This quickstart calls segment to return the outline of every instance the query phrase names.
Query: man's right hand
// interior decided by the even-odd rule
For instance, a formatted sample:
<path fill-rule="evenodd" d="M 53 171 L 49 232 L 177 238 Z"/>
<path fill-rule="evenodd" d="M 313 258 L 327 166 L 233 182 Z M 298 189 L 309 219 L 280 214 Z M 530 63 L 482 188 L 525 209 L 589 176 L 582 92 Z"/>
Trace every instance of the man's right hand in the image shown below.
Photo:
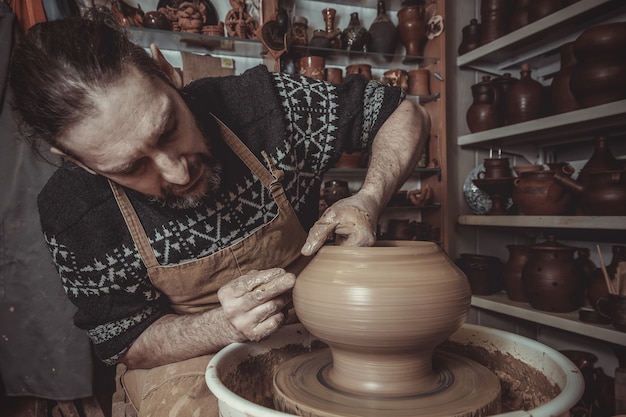
<path fill-rule="evenodd" d="M 273 268 L 259 271 L 253 270 L 223 286 L 217 294 L 225 316 L 241 335 L 243 340 L 259 341 L 267 337 L 279 328 L 285 318 L 281 310 L 291 299 L 291 290 L 295 284 L 296 276 L 280 268 Z"/>

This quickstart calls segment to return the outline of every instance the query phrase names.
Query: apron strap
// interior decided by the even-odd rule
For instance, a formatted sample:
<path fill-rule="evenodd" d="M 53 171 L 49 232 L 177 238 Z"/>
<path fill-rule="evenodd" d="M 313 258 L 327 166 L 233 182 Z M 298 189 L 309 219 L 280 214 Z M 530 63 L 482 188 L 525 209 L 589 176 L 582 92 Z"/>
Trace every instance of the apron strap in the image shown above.
<path fill-rule="evenodd" d="M 125 222 L 133 240 L 136 244 L 142 260 L 147 269 L 150 269 L 159 266 L 158 262 L 151 247 L 144 229 L 127 195 L 121 186 L 110 180 L 108 181 L 114 196 L 122 214 Z"/>

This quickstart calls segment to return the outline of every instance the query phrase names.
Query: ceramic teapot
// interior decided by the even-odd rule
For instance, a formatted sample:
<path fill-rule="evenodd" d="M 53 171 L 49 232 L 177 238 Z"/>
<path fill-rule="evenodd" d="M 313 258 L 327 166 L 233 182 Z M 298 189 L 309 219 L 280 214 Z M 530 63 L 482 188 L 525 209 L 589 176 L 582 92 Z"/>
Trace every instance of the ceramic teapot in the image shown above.
<path fill-rule="evenodd" d="M 584 215 L 609 216 L 626 216 L 626 170 L 594 171 L 586 173 L 584 182 L 574 180 L 569 176 L 564 174 L 562 170 L 557 170 L 554 177 L 555 181 L 568 189 L 580 194 L 580 200 L 579 205 Z"/>
<path fill-rule="evenodd" d="M 524 172 L 518 177 L 513 180 L 514 187 L 512 195 L 512 200 L 520 214 L 531 215 L 562 215 L 569 209 L 572 193 L 562 183 L 555 180 L 555 176 L 557 172 L 561 172 L 563 177 L 567 177 L 573 175 L 574 169 L 569 165 L 565 165 L 559 170 L 552 170 L 530 171 Z"/>

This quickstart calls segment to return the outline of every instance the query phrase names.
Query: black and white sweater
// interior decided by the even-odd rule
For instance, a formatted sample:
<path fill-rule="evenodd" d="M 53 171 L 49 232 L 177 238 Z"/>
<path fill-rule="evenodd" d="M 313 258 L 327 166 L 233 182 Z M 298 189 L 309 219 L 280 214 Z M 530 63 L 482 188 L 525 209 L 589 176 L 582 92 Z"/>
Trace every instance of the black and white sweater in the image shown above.
<path fill-rule="evenodd" d="M 317 218 L 321 178 L 343 152 L 367 148 L 378 130 L 402 99 L 401 91 L 358 76 L 350 76 L 339 86 L 303 77 L 269 72 L 260 65 L 239 76 L 201 79 L 185 87 L 181 93 L 201 124 L 210 129 L 208 113 L 212 113 L 228 125 L 262 162 L 261 151 L 265 150 L 285 174 L 283 185 L 289 200 L 306 231 Z M 65 163 L 53 176 L 39 195 L 39 208 L 43 232 L 68 296 L 78 308 L 74 323 L 88 332 L 97 354 L 105 363 L 113 364 L 151 323 L 171 311 L 166 298 L 151 283 L 105 178 L 92 175 L 70 163 Z M 160 264 L 171 265 L 209 255 L 247 236 L 250 232 L 268 222 L 277 215 L 275 203 L 263 189 L 263 185 L 226 146 L 216 144 L 223 165 L 222 184 L 218 192 L 206 199 L 206 204 L 196 209 L 174 210 L 151 203 L 136 192 L 126 190 L 139 216 Z"/>

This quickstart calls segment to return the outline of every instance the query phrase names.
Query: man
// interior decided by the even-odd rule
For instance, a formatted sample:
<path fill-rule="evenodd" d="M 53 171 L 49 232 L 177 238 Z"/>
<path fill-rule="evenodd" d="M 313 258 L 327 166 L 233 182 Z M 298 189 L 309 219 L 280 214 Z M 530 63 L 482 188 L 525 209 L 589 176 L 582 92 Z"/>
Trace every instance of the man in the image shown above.
<path fill-rule="evenodd" d="M 232 342 L 257 341 L 271 335 L 285 320 L 284 310 L 304 256 L 312 255 L 334 234 L 339 245 L 373 245 L 377 220 L 389 199 L 409 175 L 423 149 L 429 130 L 429 118 L 423 108 L 403 99 L 402 91 L 352 75 L 340 87 L 308 78 L 269 72 L 260 66 L 236 77 L 207 78 L 183 87 L 179 76 L 153 45 L 151 58 L 143 49 L 132 44 L 107 15 L 96 13 L 89 19 L 72 18 L 35 26 L 14 53 L 10 82 L 16 96 L 14 106 L 24 137 L 35 147 L 42 142 L 66 160 L 38 196 L 43 233 L 70 300 L 78 307 L 75 324 L 87 330 L 99 358 L 108 364 L 123 363 L 130 369 L 123 378 L 129 396 L 141 415 L 192 415 L 197 410 L 216 415 L 214 398 L 208 393 L 202 376 L 211 354 Z M 317 220 L 319 190 L 322 177 L 343 152 L 370 147 L 371 159 L 362 188 L 354 195 L 335 203 Z"/>

